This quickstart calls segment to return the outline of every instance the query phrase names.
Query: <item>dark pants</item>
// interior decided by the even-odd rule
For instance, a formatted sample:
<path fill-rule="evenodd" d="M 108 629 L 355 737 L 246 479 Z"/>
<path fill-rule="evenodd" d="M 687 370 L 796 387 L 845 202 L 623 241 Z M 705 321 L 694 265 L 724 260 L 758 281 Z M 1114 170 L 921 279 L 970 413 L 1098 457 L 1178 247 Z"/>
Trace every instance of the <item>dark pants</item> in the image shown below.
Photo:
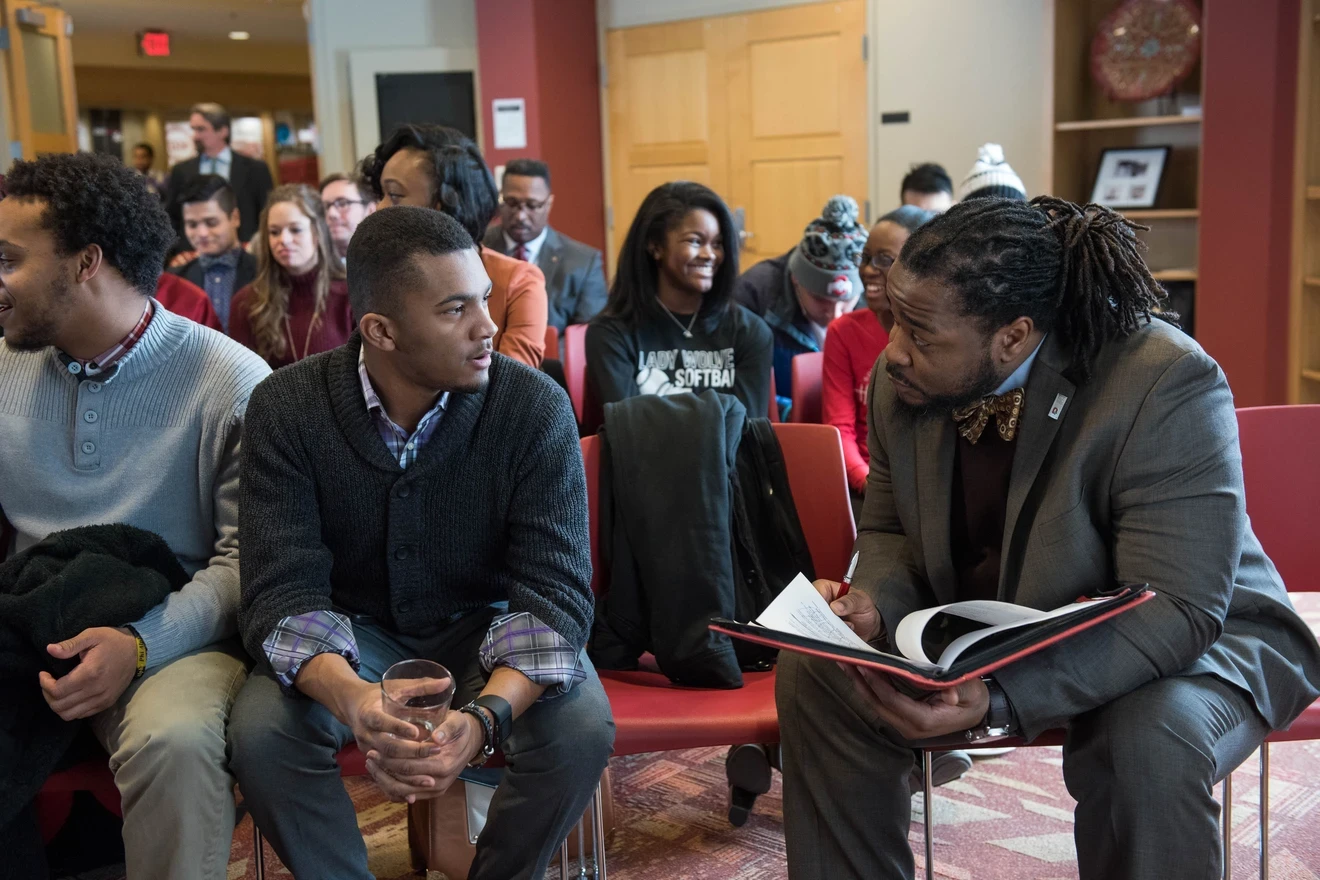
<path fill-rule="evenodd" d="M 334 754 L 353 740 L 352 732 L 318 702 L 284 695 L 272 675 L 255 672 L 237 697 L 230 719 L 231 767 L 258 826 L 298 880 L 369 878 L 366 848 L 359 831 L 353 806 L 342 783 Z M 614 726 L 603 687 L 583 654 L 588 677 L 567 694 L 538 702 L 517 719 L 502 749 L 509 765 L 492 801 L 469 877 L 473 880 L 506 880 L 542 877 L 555 850 L 584 811 L 600 779 L 613 744 Z M 426 637 L 408 637 L 388 632 L 365 617 L 352 619 L 364 680 L 379 681 L 386 668 L 400 660 L 422 657 L 442 663 L 453 672 L 458 686 L 453 706 L 463 706 L 485 686 L 478 660 L 478 651 L 495 609 L 468 615 Z"/>
<path fill-rule="evenodd" d="M 1077 801 L 1075 833 L 1079 874 L 1085 880 L 1218 879 L 1223 872 L 1218 809 L 1212 787 L 1255 750 L 1269 731 L 1246 693 L 1215 678 L 1204 676 L 1162 678 L 1073 720 L 1068 729 L 1063 772 L 1068 790 Z M 908 836 L 911 807 L 907 777 L 914 765 L 913 750 L 875 715 L 834 663 L 783 652 L 778 663 L 777 696 L 783 745 L 784 811 L 789 873 L 792 880 L 815 878 L 911 878 L 915 872 Z"/>

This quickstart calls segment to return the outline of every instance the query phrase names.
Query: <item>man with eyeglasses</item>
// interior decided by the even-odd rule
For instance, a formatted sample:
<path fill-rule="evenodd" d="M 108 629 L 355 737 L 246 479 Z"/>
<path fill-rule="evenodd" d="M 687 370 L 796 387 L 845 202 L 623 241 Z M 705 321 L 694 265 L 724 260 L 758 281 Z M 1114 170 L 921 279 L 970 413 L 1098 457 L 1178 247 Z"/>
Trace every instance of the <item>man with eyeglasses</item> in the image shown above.
<path fill-rule="evenodd" d="M 567 325 L 587 323 L 604 307 L 607 297 L 601 252 L 550 227 L 548 221 L 554 199 L 550 186 L 550 172 L 546 163 L 533 159 L 517 159 L 507 163 L 501 186 L 500 225 L 489 227 L 482 245 L 503 254 L 530 262 L 540 267 L 545 277 L 548 299 L 548 325 L 556 328 L 562 336 Z M 547 352 L 546 357 L 553 358 L 555 353 Z"/>
<path fill-rule="evenodd" d="M 356 169 L 351 176 L 339 173 L 332 174 L 321 181 L 319 189 L 335 251 L 342 265 L 346 259 L 348 245 L 359 224 L 376 209 L 377 204 L 370 194 L 370 188 L 364 185 Z"/>

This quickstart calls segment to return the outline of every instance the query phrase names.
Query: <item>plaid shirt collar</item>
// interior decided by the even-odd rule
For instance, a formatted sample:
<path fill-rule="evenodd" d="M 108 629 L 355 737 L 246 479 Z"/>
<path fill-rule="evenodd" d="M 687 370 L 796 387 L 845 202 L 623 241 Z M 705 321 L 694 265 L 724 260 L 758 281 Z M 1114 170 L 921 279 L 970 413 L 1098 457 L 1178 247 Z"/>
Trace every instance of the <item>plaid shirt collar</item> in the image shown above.
<path fill-rule="evenodd" d="M 378 432 L 392 455 L 404 470 L 413 463 L 421 449 L 430 438 L 439 422 L 448 400 L 448 392 L 442 393 L 431 408 L 423 415 L 412 435 L 390 419 L 371 383 L 365 364 L 365 343 L 359 351 L 358 372 L 366 406 L 376 424 Z"/>
<path fill-rule="evenodd" d="M 136 325 L 128 334 L 99 356 L 86 360 L 76 358 L 61 352 L 61 359 L 71 373 L 98 376 L 107 373 L 123 359 L 143 337 L 154 315 L 155 306 L 152 299 L 148 298 L 142 315 Z"/>

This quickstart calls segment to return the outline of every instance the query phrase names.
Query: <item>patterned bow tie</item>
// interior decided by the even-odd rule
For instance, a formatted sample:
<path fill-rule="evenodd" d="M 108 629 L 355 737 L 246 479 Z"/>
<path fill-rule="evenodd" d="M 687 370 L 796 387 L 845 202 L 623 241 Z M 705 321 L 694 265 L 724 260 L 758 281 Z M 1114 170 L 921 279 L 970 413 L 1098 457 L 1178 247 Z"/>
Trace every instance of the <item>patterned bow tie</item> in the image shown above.
<path fill-rule="evenodd" d="M 1023 388 L 1018 388 L 1000 395 L 990 395 L 973 404 L 954 411 L 953 418 L 958 427 L 959 433 L 970 443 L 974 445 L 978 442 L 989 420 L 994 417 L 1000 437 L 1007 442 L 1014 441 L 1017 432 L 1025 397 Z"/>

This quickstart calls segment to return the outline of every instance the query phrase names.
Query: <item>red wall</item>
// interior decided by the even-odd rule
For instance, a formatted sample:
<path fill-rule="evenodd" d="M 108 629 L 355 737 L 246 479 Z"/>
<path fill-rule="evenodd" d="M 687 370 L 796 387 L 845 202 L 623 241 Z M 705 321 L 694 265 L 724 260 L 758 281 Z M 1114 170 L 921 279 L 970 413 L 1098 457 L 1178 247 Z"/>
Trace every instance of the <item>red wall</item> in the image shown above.
<path fill-rule="evenodd" d="M 595 0 L 481 0 L 476 4 L 479 64 L 485 156 L 492 168 L 519 157 L 539 158 L 549 164 L 556 198 L 550 224 L 565 233 L 600 249 L 605 243 L 603 169 Z M 527 148 L 514 150 L 493 150 L 493 99 L 524 98 L 527 115 Z"/>
<path fill-rule="evenodd" d="M 1286 402 L 1289 280 L 1300 0 L 1209 0 L 1205 4 L 1203 112 L 1199 257 L 1195 328 L 1197 339 L 1225 370 L 1239 407 Z"/>

